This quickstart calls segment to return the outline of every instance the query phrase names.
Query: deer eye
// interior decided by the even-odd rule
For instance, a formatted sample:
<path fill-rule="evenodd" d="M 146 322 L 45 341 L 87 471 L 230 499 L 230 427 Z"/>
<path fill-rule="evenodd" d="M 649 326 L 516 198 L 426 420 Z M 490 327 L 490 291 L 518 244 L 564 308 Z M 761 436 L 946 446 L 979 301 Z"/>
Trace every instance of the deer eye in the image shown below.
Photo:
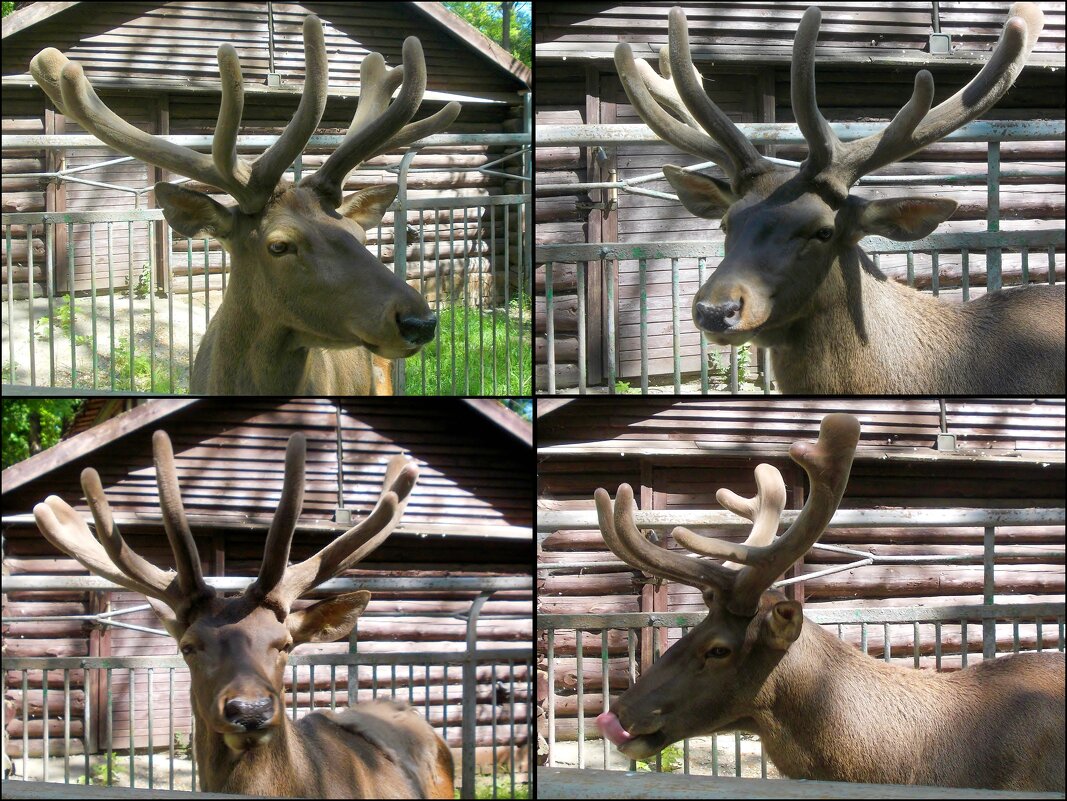
<path fill-rule="evenodd" d="M 731 652 L 729 648 L 721 646 L 714 646 L 706 651 L 705 656 L 705 660 L 714 659 L 720 660 L 729 656 Z"/>
<path fill-rule="evenodd" d="M 813 238 L 814 238 L 822 242 L 827 242 L 833 237 L 834 231 L 833 227 L 825 226 L 816 231 Z"/>
<path fill-rule="evenodd" d="M 287 242 L 273 242 L 268 245 L 268 251 L 273 255 L 277 256 L 284 255 L 289 249 Z"/>

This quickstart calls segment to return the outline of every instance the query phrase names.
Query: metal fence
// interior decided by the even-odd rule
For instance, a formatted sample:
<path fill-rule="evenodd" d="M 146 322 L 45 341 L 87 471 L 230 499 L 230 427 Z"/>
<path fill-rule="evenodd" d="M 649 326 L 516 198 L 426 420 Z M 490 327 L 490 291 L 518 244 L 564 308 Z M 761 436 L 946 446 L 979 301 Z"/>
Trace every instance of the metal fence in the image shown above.
<path fill-rule="evenodd" d="M 450 745 L 459 740 L 463 771 L 456 777 L 463 798 L 475 798 L 475 788 L 494 797 L 525 797 L 533 757 L 533 654 L 529 647 L 477 648 L 477 626 L 482 605 L 498 590 L 532 589 L 531 583 L 512 578 L 401 578 L 334 579 L 324 586 L 331 590 L 398 587 L 427 590 L 466 589 L 479 591 L 466 614 L 467 632 L 465 649 L 379 653 L 360 652 L 358 629 L 351 634 L 349 654 L 290 655 L 285 708 L 294 721 L 316 709 L 344 707 L 375 699 L 399 700 L 421 711 Z M 196 764 L 191 755 L 194 732 L 175 726 L 175 673 L 187 671 L 182 656 L 15 657 L 3 655 L 2 693 L 20 696 L 11 705 L 23 723 L 19 756 L 11 760 L 15 775 L 23 779 L 176 789 L 196 789 Z M 16 576 L 5 582 L 5 591 L 66 588 L 123 590 L 101 578 Z M 105 689 L 104 732 L 94 731 L 92 721 L 101 716 L 90 693 L 85 691 L 81 715 L 71 713 L 72 671 L 83 671 L 82 689 L 89 687 L 91 672 Z M 144 605 L 113 612 L 62 618 L 170 635 L 121 621 L 121 615 L 147 609 Z M 130 721 L 128 741 L 115 741 L 113 734 L 114 704 L 118 695 L 126 695 Z M 30 757 L 29 720 L 42 723 L 42 752 L 50 758 Z M 489 769 L 478 774 L 478 740 L 491 739 Z M 246 586 L 247 579 L 206 579 L 221 592 Z M 439 668 L 443 698 L 434 700 L 431 714 L 430 671 Z M 29 671 L 41 671 L 41 700 L 30 700 Z M 134 684 L 147 685 L 147 709 L 136 709 Z M 168 744 L 166 752 L 134 742 L 146 730 L 148 744 L 155 744 L 163 734 Z M 62 697 L 62 713 L 50 712 L 49 694 Z M 166 686 L 166 704 L 158 704 L 154 686 Z M 61 674 L 61 690 L 50 680 L 49 672 Z M 460 685 L 460 690 L 450 697 L 450 681 Z M 26 618 L 4 618 L 4 623 L 27 622 Z M 99 743 L 98 754 L 91 754 L 91 743 Z M 178 705 L 184 707 L 188 699 L 178 696 Z M 54 733 L 61 720 L 62 736 Z"/>
<path fill-rule="evenodd" d="M 878 562 L 917 564 L 929 563 L 982 564 L 984 571 L 983 604 L 880 608 L 805 609 L 805 616 L 819 625 L 834 626 L 840 638 L 848 627 L 858 627 L 862 652 L 881 649 L 881 660 L 918 668 L 927 658 L 920 651 L 920 626 L 934 632 L 932 667 L 940 670 L 945 662 L 944 633 L 958 631 L 960 650 L 952 649 L 953 666 L 966 667 L 973 652 L 988 660 L 999 653 L 1065 649 L 1065 603 L 994 604 L 994 567 L 996 558 L 1027 561 L 1062 562 L 1063 549 L 994 548 L 996 528 L 1011 525 L 1063 526 L 1064 509 L 938 509 L 934 510 L 843 510 L 834 515 L 832 527 L 979 526 L 985 529 L 983 555 L 888 556 L 820 544 L 813 546 L 851 555 L 853 562 L 777 582 L 775 586 L 815 580 L 820 576 Z M 537 614 L 539 658 L 545 658 L 548 678 L 543 703 L 548 767 L 561 765 L 626 770 L 692 770 L 695 750 L 699 748 L 701 767 L 696 773 L 767 778 L 768 761 L 755 737 L 738 733 L 702 738 L 698 746 L 684 739 L 680 754 L 659 755 L 642 766 L 623 757 L 590 724 L 587 713 L 586 661 L 592 659 L 600 663 L 601 712 L 610 710 L 612 692 L 620 693 L 638 679 L 638 633 L 644 629 L 665 630 L 672 641 L 706 618 L 706 612 L 602 614 Z M 674 526 L 718 525 L 724 517 L 733 518 L 730 526 L 743 526 L 727 512 L 668 512 L 647 510 L 634 513 L 637 527 L 667 530 Z M 555 639 L 558 631 L 574 632 L 574 689 L 561 693 L 555 680 L 559 665 Z M 596 528 L 594 512 L 552 512 L 539 514 L 538 531 Z M 579 571 L 632 570 L 625 562 L 584 562 L 546 565 L 538 570 Z M 577 717 L 572 747 L 560 747 L 557 707 L 564 700 Z M 611 683 L 610 658 L 625 658 L 627 682 Z M 891 627 L 908 627 L 912 634 L 910 647 L 892 646 Z M 600 648 L 591 648 L 582 635 L 600 633 Z M 971 621 L 981 632 L 980 645 L 969 636 Z M 652 636 L 652 659 L 659 659 L 659 636 Z M 620 656 L 619 636 L 612 631 L 625 633 L 625 653 Z M 729 766 L 728 773 L 721 773 L 723 757 Z M 785 512 L 783 523 L 798 512 Z"/>
<path fill-rule="evenodd" d="M 682 292 L 680 273 L 702 285 L 724 254 L 721 242 L 656 242 L 549 244 L 535 246 L 534 263 L 544 268 L 543 329 L 535 333 L 545 338 L 543 374 L 537 388 L 549 394 L 568 392 L 679 392 L 707 394 L 715 392 L 771 392 L 774 381 L 766 348 L 709 346 L 690 320 L 691 289 Z M 948 137 L 947 141 L 987 141 L 987 172 L 941 176 L 867 176 L 858 184 L 903 186 L 936 183 L 951 186 L 978 183 L 987 185 L 987 230 L 970 233 L 934 234 L 914 242 L 898 242 L 878 237 L 865 237 L 859 244 L 881 268 L 883 255 L 904 254 L 907 265 L 898 278 L 935 296 L 950 291 L 965 302 L 979 283 L 994 291 L 1006 285 L 1063 281 L 1064 229 L 1001 232 L 1000 190 L 1003 178 L 1063 182 L 1063 167 L 1001 169 L 1000 141 L 1062 141 L 1067 126 L 1061 121 L 970 123 Z M 597 126 L 541 126 L 537 133 L 537 146 L 573 145 L 611 147 L 626 144 L 652 144 L 660 141 L 643 125 L 605 125 Z M 663 179 L 659 171 L 624 181 L 610 181 L 566 186 L 567 191 L 620 191 L 676 200 L 674 195 L 645 188 L 646 183 Z M 738 126 L 757 146 L 804 143 L 797 126 L 785 124 L 743 124 Z M 649 263 L 657 259 L 670 260 L 671 292 L 649 297 Z M 879 130 L 878 124 L 833 124 L 842 140 L 859 138 Z M 595 322 L 599 340 L 590 342 L 588 306 L 594 296 L 603 318 Z M 939 272 L 949 257 L 960 264 L 960 278 L 942 283 Z M 1007 252 L 1018 253 L 1019 267 L 1004 279 L 1001 257 Z M 985 254 L 985 269 L 981 276 L 972 274 L 974 255 Z M 591 384 L 589 361 L 602 363 L 601 378 Z M 574 324 L 562 337 L 556 334 L 557 319 L 565 318 Z M 620 352 L 633 354 L 620 365 Z M 560 187 L 550 186 L 545 191 L 558 193 Z M 561 314 L 561 299 L 569 308 Z"/>
<path fill-rule="evenodd" d="M 225 291 L 230 267 L 225 252 L 208 239 L 191 240 L 177 235 L 165 224 L 161 209 L 122 211 L 4 213 L 3 383 L 6 390 L 26 392 L 38 387 L 170 394 L 187 392 L 191 363 L 200 339 Z M 532 378 L 531 157 L 529 124 L 523 134 L 442 134 L 425 139 L 406 153 L 397 169 L 400 191 L 393 207 L 394 271 L 417 283 L 440 318 L 437 338 L 408 363 L 394 362 L 396 394 L 530 395 Z M 525 191 L 508 194 L 423 198 L 409 198 L 407 183 L 418 148 L 479 145 L 511 150 L 479 166 L 453 167 L 521 182 Z M 64 279 L 57 275 L 57 227 L 66 233 L 66 264 L 75 265 L 75 240 L 88 239 L 89 289 L 76 288 L 73 266 Z M 4 136 L 4 149 L 100 147 L 92 136 L 15 136 Z M 47 173 L 20 174 L 18 178 L 89 183 L 76 175 L 86 167 Z M 210 136 L 166 137 L 185 146 L 210 146 Z M 269 145 L 273 137 L 240 137 L 241 146 Z M 156 238 L 164 235 L 167 264 L 157 264 Z M 96 183 L 102 187 L 141 195 L 151 189 Z M 314 137 L 315 146 L 337 146 L 343 136 Z M 417 275 L 409 274 L 409 251 L 418 255 Z M 378 227 L 378 257 L 382 256 L 383 230 Z M 136 257 L 139 237 L 148 243 Z M 299 180 L 302 163 L 297 159 L 294 175 Z"/>

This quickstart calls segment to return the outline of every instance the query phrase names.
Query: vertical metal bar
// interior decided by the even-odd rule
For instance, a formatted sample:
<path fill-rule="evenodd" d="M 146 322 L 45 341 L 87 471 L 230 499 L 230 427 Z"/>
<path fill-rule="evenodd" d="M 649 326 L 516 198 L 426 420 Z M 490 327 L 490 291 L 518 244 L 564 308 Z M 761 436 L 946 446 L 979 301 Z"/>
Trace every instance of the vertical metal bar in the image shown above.
<path fill-rule="evenodd" d="M 700 369 L 701 395 L 707 395 L 709 391 L 709 386 L 707 342 L 702 333 L 698 334 L 700 358 Z M 702 256 L 698 258 L 698 286 L 703 286 L 705 278 L 706 262 L 706 257 Z"/>
<path fill-rule="evenodd" d="M 638 259 L 639 277 L 639 295 L 640 299 L 639 316 L 640 351 L 641 371 L 641 395 L 647 395 L 649 386 L 648 343 L 648 317 L 647 294 L 647 259 L 642 257 Z"/>
<path fill-rule="evenodd" d="M 548 393 L 552 395 L 556 393 L 555 372 L 555 343 L 554 320 L 553 271 L 553 262 L 549 261 L 545 265 L 545 292 L 546 314 L 545 326 L 546 336 L 547 378 Z"/>
<path fill-rule="evenodd" d="M 398 172 L 398 193 L 393 205 L 394 261 L 394 274 L 402 281 L 406 283 L 407 271 L 407 190 L 408 170 L 418 151 L 414 146 L 402 157 Z M 404 359 L 395 359 L 394 393 L 398 395 L 406 394 Z M 378 233 L 379 246 L 382 241 L 382 228 L 379 224 Z"/>
<path fill-rule="evenodd" d="M 680 344 L 679 319 L 679 273 L 678 258 L 674 256 L 671 260 L 672 300 L 672 355 L 674 379 L 674 389 L 676 394 L 681 393 Z"/>
<path fill-rule="evenodd" d="M 607 267 L 605 271 L 607 307 L 606 311 L 607 333 L 608 383 L 608 393 L 613 395 L 616 391 L 616 351 L 615 334 L 617 309 L 615 303 L 615 280 L 614 276 L 618 263 L 617 259 L 606 261 Z"/>
<path fill-rule="evenodd" d="M 578 769 L 585 768 L 584 740 L 585 736 L 584 693 L 583 633 L 581 629 L 575 628 L 576 655 L 577 705 L 577 749 Z"/>
<path fill-rule="evenodd" d="M 148 666 L 147 671 L 148 744 L 148 785 L 149 789 L 154 789 L 154 710 L 153 687 L 153 674 L 154 668 Z M 133 756 L 131 753 L 131 761 Z"/>
<path fill-rule="evenodd" d="M 169 762 L 169 778 L 168 789 L 173 790 L 174 786 L 175 750 L 174 705 L 174 677 L 175 669 L 172 667 L 168 669 L 168 740 Z"/>
<path fill-rule="evenodd" d="M 961 277 L 962 299 L 965 302 L 969 300 L 970 287 L 969 284 L 969 252 L 967 248 L 961 248 Z"/>
<path fill-rule="evenodd" d="M 551 768 L 554 764 L 555 748 L 555 666 L 554 643 L 555 628 L 549 628 L 547 632 L 547 692 L 548 742 L 548 750 L 546 765 Z M 24 688 L 23 699 L 27 696 Z M 25 688 L 25 672 L 24 674 L 24 686 Z M 27 752 L 24 750 L 24 759 Z"/>
<path fill-rule="evenodd" d="M 462 704 L 462 765 L 461 798 L 474 798 L 476 758 L 477 690 L 477 622 L 482 607 L 495 591 L 483 592 L 472 602 L 467 621 L 466 634 L 466 649 L 462 664 L 463 699 Z"/>
<path fill-rule="evenodd" d="M 129 679 L 128 685 L 129 723 L 129 776 L 130 782 L 129 786 L 132 788 L 136 786 L 135 781 L 136 772 L 135 767 L 135 755 L 136 751 L 135 744 L 136 717 L 135 708 L 135 671 L 131 666 L 128 670 Z"/>
<path fill-rule="evenodd" d="M 932 271 L 931 278 L 931 287 L 932 295 L 936 298 L 939 294 L 939 251 L 935 250 L 931 252 L 931 267 Z"/>
<path fill-rule="evenodd" d="M 1001 153 L 999 141 L 990 141 L 987 146 L 987 168 L 988 172 L 987 191 L 987 230 L 991 232 L 999 232 L 1000 208 Z M 1002 250 L 998 247 L 991 247 L 986 254 L 987 291 L 995 291 L 1002 288 Z"/>
<path fill-rule="evenodd" d="M 90 281 L 90 307 L 91 329 L 91 365 L 92 377 L 89 386 L 94 389 L 98 389 L 98 341 L 96 304 L 97 292 L 95 272 L 96 264 L 96 250 L 95 246 L 96 238 L 95 223 L 90 223 L 90 269 L 89 273 Z M 74 335 L 74 327 L 72 319 L 72 340 Z"/>
<path fill-rule="evenodd" d="M 496 251 L 495 211 L 496 206 L 492 204 L 489 206 L 490 214 L 490 284 L 491 308 L 493 309 L 492 352 L 492 394 L 497 394 L 497 371 L 498 367 L 497 358 L 497 342 L 496 285 L 498 261 Z"/>
<path fill-rule="evenodd" d="M 64 711 L 63 715 L 64 731 L 64 784 L 70 784 L 70 724 L 71 720 L 70 709 L 70 668 L 63 668 L 63 689 Z M 45 753 L 44 757 L 47 759 L 49 755 Z"/>
<path fill-rule="evenodd" d="M 42 763 L 42 777 L 45 782 L 49 782 L 49 765 L 50 759 L 47 758 L 50 754 L 49 718 L 48 707 L 48 676 L 49 670 L 45 667 L 42 671 L 42 714 L 43 736 L 43 753 L 46 757 Z M 29 718 L 23 718 L 24 726 L 28 727 Z"/>
<path fill-rule="evenodd" d="M 1024 245 L 1020 251 L 1021 263 L 1021 284 L 1025 285 L 1029 283 L 1028 250 L 1028 248 Z"/>
<path fill-rule="evenodd" d="M 93 741 L 93 734 L 91 726 L 91 722 L 95 713 L 92 703 L 93 693 L 86 691 L 84 695 L 83 711 L 82 715 L 84 738 L 84 743 L 86 746 Z M 85 777 L 90 775 L 90 748 L 83 748 L 84 764 L 83 768 Z M 91 674 L 91 670 L 87 668 L 83 668 L 83 689 L 88 689 L 90 683 L 89 678 Z M 3 695 L 6 697 L 6 687 Z"/>
<path fill-rule="evenodd" d="M 129 371 L 130 381 L 129 388 L 131 392 L 137 391 L 135 380 L 136 345 L 134 297 L 134 290 L 136 283 L 134 275 L 134 252 L 133 221 L 127 221 L 127 262 L 129 286 L 128 292 L 129 362 Z M 134 772 L 132 768 L 132 755 L 131 758 L 131 777 Z"/>
<path fill-rule="evenodd" d="M 739 390 L 738 367 L 738 347 L 735 345 L 730 345 L 730 366 L 728 384 L 730 394 L 737 394 Z"/>
<path fill-rule="evenodd" d="M 988 608 L 993 605 L 995 588 L 994 571 L 995 527 L 988 526 L 984 528 L 983 547 L 983 606 Z M 983 658 L 988 659 L 994 658 L 996 650 L 996 638 L 995 619 L 983 616 Z M 961 644 L 966 651 L 967 645 L 965 641 Z"/>
<path fill-rule="evenodd" d="M 578 350 L 579 394 L 587 394 L 587 379 L 586 324 L 586 274 L 585 270 L 587 262 L 579 259 L 576 263 L 577 278 L 578 332 Z"/>
<path fill-rule="evenodd" d="M 608 630 L 604 629 L 601 633 L 601 658 L 602 676 L 603 712 L 609 712 L 609 695 L 610 691 L 609 662 Z M 607 738 L 602 739 L 603 752 L 602 757 L 603 759 L 602 766 L 606 769 L 608 765 L 609 755 L 609 742 Z"/>

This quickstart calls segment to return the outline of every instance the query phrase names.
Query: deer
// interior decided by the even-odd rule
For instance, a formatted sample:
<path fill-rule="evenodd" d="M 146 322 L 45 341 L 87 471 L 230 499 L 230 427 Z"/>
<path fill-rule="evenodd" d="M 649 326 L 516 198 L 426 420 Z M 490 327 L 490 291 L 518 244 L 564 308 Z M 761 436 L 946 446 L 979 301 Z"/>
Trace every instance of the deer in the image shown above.
<path fill-rule="evenodd" d="M 175 561 L 175 570 L 162 570 L 129 547 L 119 532 L 96 469 L 86 468 L 79 479 L 95 525 L 95 539 L 81 515 L 59 496 L 51 495 L 32 510 L 42 536 L 92 573 L 145 596 L 168 633 L 174 638 L 190 672 L 190 700 L 195 725 L 194 748 L 203 790 L 255 795 L 345 798 L 453 798 L 453 761 L 448 745 L 415 710 L 393 701 L 375 701 L 336 711 L 316 710 L 293 722 L 287 714 L 282 675 L 292 648 L 307 642 L 329 642 L 348 636 L 371 599 L 367 590 L 344 593 L 295 610 L 294 603 L 322 583 L 364 559 L 390 535 L 401 518 L 418 476 L 418 465 L 399 453 L 388 462 L 379 499 L 365 518 L 303 562 L 288 566 L 290 547 L 303 505 L 306 443 L 303 433 L 295 433 L 288 439 L 282 493 L 265 541 L 264 555 L 257 577 L 241 593 L 227 598 L 207 584 L 183 504 L 170 439 L 161 429 L 153 434 L 153 454 L 163 526 Z"/>
<path fill-rule="evenodd" d="M 817 442 L 794 442 L 788 453 L 808 476 L 809 491 L 802 510 L 786 531 L 776 537 L 787 496 L 780 470 L 766 463 L 755 468 L 757 495 L 748 499 L 724 488 L 715 495 L 722 507 L 754 523 L 744 544 L 704 536 L 679 526 L 671 534 L 688 551 L 725 562 L 692 558 L 652 543 L 635 526 L 633 492 L 628 484 L 619 485 L 614 503 L 602 487 L 594 495 L 600 530 L 609 549 L 634 569 L 700 589 L 709 614 L 656 660 L 596 721 L 603 735 L 629 759 L 646 759 L 677 740 L 734 729 L 759 734 L 768 755 L 784 775 L 801 779 L 1027 790 L 1064 790 L 1064 654 L 1047 652 L 1021 653 L 981 662 L 954 673 L 929 673 L 879 661 L 851 647 L 804 617 L 801 603 L 772 588 L 772 583 L 809 550 L 830 522 L 844 495 L 861 427 L 854 416 L 836 413 L 823 418 Z"/>
<path fill-rule="evenodd" d="M 935 83 L 927 69 L 916 73 L 912 96 L 882 131 L 844 143 L 833 130 L 817 106 L 814 65 L 821 13 L 817 6 L 806 9 L 795 35 L 791 65 L 791 106 L 809 153 L 798 168 L 766 159 L 711 99 L 692 60 L 685 12 L 676 6 L 669 13 L 669 46 L 660 50 L 659 73 L 621 42 L 613 55 L 624 90 L 641 119 L 662 139 L 682 151 L 714 163 L 724 172 L 726 180 L 666 164 L 662 171 L 686 210 L 697 217 L 721 220 L 725 256 L 692 298 L 692 319 L 704 338 L 715 344 L 738 346 L 750 343 L 769 349 L 771 366 L 781 392 L 789 394 L 1064 394 L 1064 285 L 1029 285 L 987 293 L 966 303 L 950 303 L 889 279 L 857 244 L 866 235 L 876 235 L 900 242 L 924 239 L 956 211 L 956 201 L 938 197 L 862 198 L 850 192 L 860 178 L 935 143 L 991 108 L 1013 86 L 1043 26 L 1043 13 L 1031 3 L 1016 3 L 988 63 L 964 88 L 931 109 Z"/>
<path fill-rule="evenodd" d="M 298 108 L 278 139 L 251 164 L 238 157 L 236 139 L 243 112 L 244 88 L 239 58 L 232 44 L 218 47 L 221 100 L 210 156 L 151 135 L 124 121 L 99 99 L 81 67 L 50 47 L 32 58 L 30 73 L 58 110 L 113 149 L 230 194 L 237 206 L 224 206 L 204 193 L 166 182 L 154 184 L 155 197 L 169 225 L 183 237 L 212 236 L 230 256 L 230 283 L 197 348 L 189 380 L 192 394 L 392 394 L 391 361 L 412 356 L 435 337 L 437 320 L 424 298 L 366 248 L 367 231 L 377 227 L 399 191 L 395 185 L 375 185 L 342 197 L 347 176 L 362 163 L 446 129 L 458 116 L 461 106 L 453 101 L 426 119 L 410 122 L 420 107 L 426 84 L 426 68 L 420 41 L 412 36 L 403 41 L 403 64 L 389 69 L 380 53 L 369 53 L 360 64 L 360 98 L 347 135 L 319 169 L 293 184 L 282 177 L 316 131 L 327 102 L 328 63 L 321 21 L 312 14 L 302 22 L 306 76 Z"/>

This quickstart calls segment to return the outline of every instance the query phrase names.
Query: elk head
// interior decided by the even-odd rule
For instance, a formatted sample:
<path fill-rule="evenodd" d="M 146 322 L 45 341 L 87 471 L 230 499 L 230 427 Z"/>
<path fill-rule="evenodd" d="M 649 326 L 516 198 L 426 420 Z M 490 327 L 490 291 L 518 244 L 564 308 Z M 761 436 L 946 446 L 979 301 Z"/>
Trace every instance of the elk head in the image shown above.
<path fill-rule="evenodd" d="M 370 515 L 308 559 L 288 568 L 289 550 L 304 498 L 305 436 L 295 433 L 288 442 L 282 495 L 265 543 L 263 561 L 257 579 L 237 596 L 224 597 L 204 582 L 199 555 L 182 504 L 171 443 L 165 432 L 157 430 L 152 439 L 163 524 L 176 562 L 176 571 L 163 571 L 128 547 L 115 524 L 97 472 L 89 467 L 82 472 L 81 483 L 95 523 L 96 540 L 81 515 L 59 497 L 52 495 L 33 509 L 40 532 L 54 545 L 78 561 L 91 572 L 145 596 L 169 633 L 175 638 L 191 673 L 191 693 L 199 734 L 220 735 L 233 755 L 268 744 L 285 721 L 282 675 L 290 650 L 304 642 L 330 642 L 348 634 L 371 598 L 367 590 L 341 594 L 294 612 L 292 603 L 318 585 L 355 564 L 380 545 L 398 524 L 418 475 L 417 465 L 398 453 L 387 465 L 382 492 Z"/>
<path fill-rule="evenodd" d="M 769 589 L 773 581 L 807 552 L 829 523 L 844 493 L 859 435 L 858 420 L 844 413 L 825 416 L 817 443 L 795 442 L 789 453 L 809 476 L 810 490 L 805 505 L 792 525 L 775 540 L 785 500 L 785 485 L 777 468 L 764 464 L 756 468 L 757 495 L 749 500 L 720 488 L 716 500 L 729 510 L 754 522 L 746 543 L 737 544 L 705 537 L 679 526 L 672 532 L 676 540 L 694 553 L 732 561 L 721 564 L 687 557 L 650 543 L 634 525 L 632 488 L 620 485 L 613 505 L 606 490 L 596 489 L 595 498 L 600 527 L 606 543 L 617 556 L 637 569 L 700 589 L 710 614 L 665 652 L 615 704 L 615 710 L 597 717 L 602 732 L 630 759 L 643 759 L 684 738 L 715 733 L 745 720 L 767 679 L 800 634 L 803 623 L 801 604 Z"/>
<path fill-rule="evenodd" d="M 849 193 L 852 186 L 864 175 L 906 157 L 939 140 L 992 107 L 1011 86 L 1021 70 L 1043 26 L 1043 14 L 1031 3 L 1016 3 L 988 63 L 969 84 L 931 110 L 934 86 L 928 70 L 915 75 L 913 95 L 883 131 L 852 142 L 841 142 L 815 103 L 814 54 L 822 14 L 817 7 L 807 8 L 795 36 L 791 69 L 791 105 L 810 152 L 798 170 L 765 159 L 708 96 L 691 58 L 686 17 L 681 8 L 672 8 L 669 17 L 669 46 L 660 52 L 660 75 L 644 61 L 635 59 L 628 43 L 618 44 L 614 59 L 626 93 L 638 114 L 658 136 L 684 151 L 716 163 L 726 174 L 727 180 L 691 173 L 669 164 L 663 170 L 685 208 L 698 217 L 720 218 L 726 237 L 724 258 L 693 299 L 692 320 L 708 339 L 718 344 L 738 345 L 750 341 L 769 347 L 791 341 L 790 325 L 820 311 L 814 294 L 835 264 L 841 264 L 844 287 L 856 332 L 863 342 L 868 339 L 860 310 L 860 269 L 885 279 L 856 243 L 871 234 L 906 242 L 927 236 L 957 208 L 954 200 L 920 197 L 866 200 Z"/>
<path fill-rule="evenodd" d="M 170 225 L 183 236 L 212 235 L 232 255 L 232 302 L 249 305 L 259 318 L 289 329 L 287 348 L 347 348 L 362 346 L 387 359 L 411 356 L 435 336 L 436 320 L 422 296 L 386 267 L 365 246 L 368 229 L 377 226 L 397 193 L 397 186 L 375 186 L 342 198 L 346 176 L 364 161 L 448 128 L 458 115 L 461 106 L 453 101 L 425 120 L 409 123 L 420 106 L 426 83 L 426 68 L 419 39 L 408 36 L 403 45 L 403 65 L 389 70 L 380 54 L 369 53 L 360 66 L 360 101 L 345 140 L 318 171 L 293 185 L 281 179 L 317 128 L 327 101 L 328 66 L 322 26 L 317 17 L 309 16 L 303 22 L 306 78 L 298 110 L 278 140 L 251 165 L 237 156 L 236 139 L 242 115 L 244 95 L 240 63 L 235 49 L 226 43 L 217 50 L 222 98 L 210 156 L 147 134 L 121 119 L 99 99 L 80 67 L 50 47 L 31 60 L 31 74 L 59 110 L 115 150 L 230 193 L 238 206 L 222 206 L 206 194 L 162 182 L 155 185 L 156 197 Z"/>

